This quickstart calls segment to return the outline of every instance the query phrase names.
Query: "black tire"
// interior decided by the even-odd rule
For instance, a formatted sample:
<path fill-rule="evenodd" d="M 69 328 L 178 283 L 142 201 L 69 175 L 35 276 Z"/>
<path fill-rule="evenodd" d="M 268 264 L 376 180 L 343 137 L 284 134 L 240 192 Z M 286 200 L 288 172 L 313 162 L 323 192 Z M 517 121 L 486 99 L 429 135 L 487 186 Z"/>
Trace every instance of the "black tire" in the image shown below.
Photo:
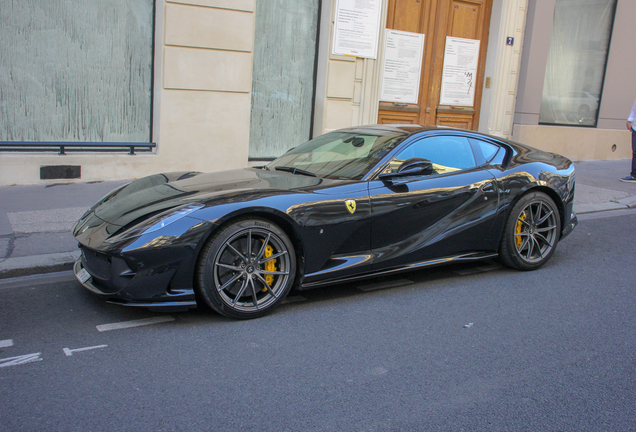
<path fill-rule="evenodd" d="M 296 257 L 292 242 L 284 231 L 274 224 L 266 220 L 258 218 L 250 218 L 235 221 L 221 228 L 213 234 L 204 247 L 198 260 L 196 274 L 196 288 L 199 295 L 212 309 L 228 317 L 242 319 L 248 319 L 262 316 L 270 312 L 285 298 L 293 284 L 296 270 Z"/>
<path fill-rule="evenodd" d="M 531 192 L 521 198 L 512 209 L 505 226 L 500 246 L 499 255 L 504 264 L 509 267 L 521 270 L 533 270 L 539 268 L 547 262 L 555 251 L 560 237 L 561 225 L 559 212 L 553 200 L 543 192 Z"/>

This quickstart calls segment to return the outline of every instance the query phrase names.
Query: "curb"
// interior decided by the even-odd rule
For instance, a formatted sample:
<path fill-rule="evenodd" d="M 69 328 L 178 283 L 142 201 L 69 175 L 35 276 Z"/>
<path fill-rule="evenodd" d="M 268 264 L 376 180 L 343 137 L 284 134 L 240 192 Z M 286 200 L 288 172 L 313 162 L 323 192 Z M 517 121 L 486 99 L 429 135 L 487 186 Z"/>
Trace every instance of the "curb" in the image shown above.
<path fill-rule="evenodd" d="M 32 256 L 9 258 L 0 262 L 0 279 L 12 278 L 37 274 L 56 272 L 70 270 L 80 254 L 79 250 L 76 251 Z"/>
<path fill-rule="evenodd" d="M 636 208 L 636 196 L 630 196 L 625 198 L 605 203 L 581 204 L 575 205 L 574 210 L 574 214 L 583 214 L 599 212 L 605 211 L 620 210 L 628 209 L 632 208 Z"/>

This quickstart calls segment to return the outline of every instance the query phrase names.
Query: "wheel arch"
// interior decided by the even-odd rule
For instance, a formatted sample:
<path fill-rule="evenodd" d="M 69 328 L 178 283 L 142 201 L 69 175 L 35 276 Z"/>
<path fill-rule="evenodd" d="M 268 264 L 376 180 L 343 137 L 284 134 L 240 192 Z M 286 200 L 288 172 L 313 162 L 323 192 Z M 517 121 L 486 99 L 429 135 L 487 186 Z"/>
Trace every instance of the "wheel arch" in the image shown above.
<path fill-rule="evenodd" d="M 535 185 L 520 193 L 511 201 L 510 206 L 506 213 L 505 221 L 503 225 L 498 251 L 500 262 L 508 267 L 520 270 L 534 270 L 545 264 L 553 254 L 562 235 L 562 230 L 564 215 L 564 204 L 557 192 L 550 188 L 540 185 Z M 525 241 L 521 244 L 517 242 L 516 234 L 520 228 L 520 220 L 527 218 L 521 215 L 529 206 L 536 202 L 546 202 L 546 198 L 537 197 L 536 193 L 540 193 L 551 200 L 553 204 L 544 207 L 556 207 L 553 213 L 552 208 L 538 223 L 531 215 L 532 223 L 525 225 L 533 227 L 525 230 L 526 240 L 532 239 L 532 241 Z M 550 231 L 546 236 L 538 231 L 540 226 L 542 231 Z M 536 239 L 535 235 L 541 238 L 541 243 Z M 537 212 L 542 211 L 540 206 Z M 546 222 L 550 216 L 551 221 Z"/>
<path fill-rule="evenodd" d="M 300 234 L 297 230 L 297 226 L 288 216 L 269 208 L 245 208 L 238 211 L 225 215 L 215 222 L 214 227 L 205 237 L 199 246 L 196 258 L 197 264 L 201 257 L 205 244 L 210 241 L 218 230 L 238 220 L 252 218 L 252 217 L 266 220 L 280 227 L 289 237 L 292 242 L 296 256 L 296 273 L 294 281 L 293 288 L 297 288 L 301 282 L 301 276 L 304 272 L 305 254 L 303 245 Z M 193 274 L 193 283 L 196 283 L 196 268 Z"/>
<path fill-rule="evenodd" d="M 507 220 L 512 210 L 517 203 L 525 196 L 531 193 L 537 192 L 541 192 L 545 194 L 552 199 L 556 206 L 559 213 L 559 219 L 561 223 L 561 227 L 565 226 L 564 225 L 565 217 L 565 206 L 562 199 L 557 192 L 553 189 L 547 186 L 540 185 L 536 185 L 528 189 L 517 195 L 514 199 L 509 205 L 505 220 Z M 562 235 L 562 231 L 558 233 L 560 239 Z M 502 235 L 505 228 L 505 223 L 503 228 L 502 226 Z"/>

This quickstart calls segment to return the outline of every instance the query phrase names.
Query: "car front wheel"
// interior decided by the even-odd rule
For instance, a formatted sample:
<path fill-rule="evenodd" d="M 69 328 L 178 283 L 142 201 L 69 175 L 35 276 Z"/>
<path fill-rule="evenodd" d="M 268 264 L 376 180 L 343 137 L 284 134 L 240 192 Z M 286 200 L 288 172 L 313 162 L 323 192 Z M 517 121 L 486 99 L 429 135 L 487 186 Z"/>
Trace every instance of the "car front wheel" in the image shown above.
<path fill-rule="evenodd" d="M 201 253 L 197 268 L 197 290 L 199 295 L 211 308 L 228 317 L 243 319 L 255 318 L 267 314 L 283 300 L 290 290 L 294 280 L 296 265 L 296 258 L 292 243 L 286 233 L 276 225 L 266 220 L 258 218 L 240 219 L 221 228 L 208 240 Z"/>
<path fill-rule="evenodd" d="M 533 192 L 522 197 L 513 208 L 506 223 L 500 247 L 500 259 L 509 267 L 522 270 L 534 270 L 547 262 L 555 251 L 560 235 L 560 217 L 556 206 L 553 200 L 545 194 L 540 192 Z"/>

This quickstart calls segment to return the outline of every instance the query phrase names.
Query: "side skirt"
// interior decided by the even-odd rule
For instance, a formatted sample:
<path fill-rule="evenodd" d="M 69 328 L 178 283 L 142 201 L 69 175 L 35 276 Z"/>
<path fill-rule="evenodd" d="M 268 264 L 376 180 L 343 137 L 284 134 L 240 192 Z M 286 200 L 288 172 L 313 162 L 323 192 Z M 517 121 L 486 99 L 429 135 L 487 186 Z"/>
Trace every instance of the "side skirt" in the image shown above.
<path fill-rule="evenodd" d="M 304 290 L 330 284 L 352 281 L 369 278 L 406 271 L 458 262 L 473 261 L 478 261 L 498 256 L 498 253 L 473 252 L 471 253 L 448 257 L 425 261 L 394 268 L 375 271 L 353 276 L 325 280 L 307 283 L 302 283 L 299 290 Z"/>

